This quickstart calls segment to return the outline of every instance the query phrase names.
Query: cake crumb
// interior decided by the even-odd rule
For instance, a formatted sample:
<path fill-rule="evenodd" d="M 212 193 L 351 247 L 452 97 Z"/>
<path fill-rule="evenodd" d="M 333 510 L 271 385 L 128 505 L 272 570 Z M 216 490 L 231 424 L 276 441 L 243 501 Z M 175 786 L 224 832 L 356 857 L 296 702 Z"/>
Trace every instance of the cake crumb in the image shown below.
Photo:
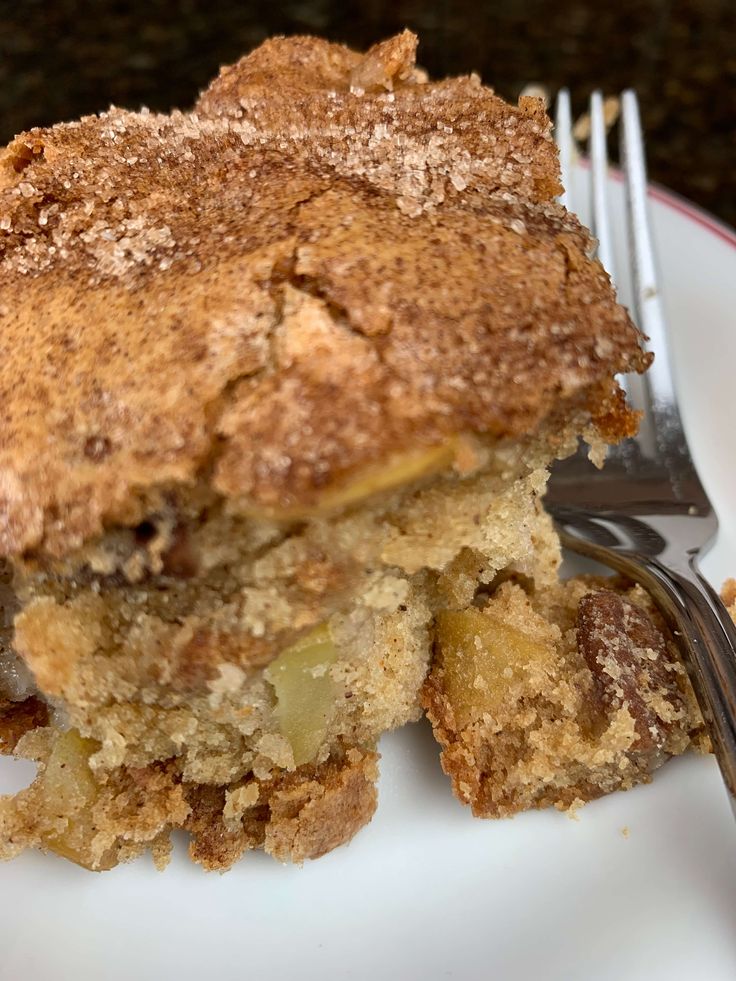
<path fill-rule="evenodd" d="M 670 757 L 701 746 L 704 723 L 676 647 L 652 602 L 642 589 L 620 580 L 579 576 L 542 591 L 528 590 L 510 580 L 501 584 L 480 608 L 473 607 L 439 619 L 433 664 L 423 691 L 423 702 L 442 750 L 442 766 L 451 778 L 454 794 L 480 817 L 498 818 L 532 808 L 555 807 L 573 814 L 584 802 L 652 780 L 652 773 Z M 470 671 L 481 672 L 485 685 L 469 686 L 465 681 Z"/>

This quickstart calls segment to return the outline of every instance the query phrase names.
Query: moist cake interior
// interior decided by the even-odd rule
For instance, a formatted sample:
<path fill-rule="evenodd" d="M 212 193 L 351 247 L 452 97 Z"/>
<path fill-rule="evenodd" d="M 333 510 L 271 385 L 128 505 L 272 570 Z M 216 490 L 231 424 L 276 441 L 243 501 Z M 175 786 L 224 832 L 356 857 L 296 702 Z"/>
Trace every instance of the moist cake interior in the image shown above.
<path fill-rule="evenodd" d="M 469 604 L 477 590 L 511 574 L 547 586 L 555 580 L 559 551 L 549 520 L 540 506 L 550 445 L 542 440 L 476 449 L 477 472 L 464 476 L 451 472 L 419 480 L 338 514 L 283 525 L 233 513 L 203 490 L 184 496 L 173 487 L 161 491 L 162 508 L 133 529 L 118 528 L 62 560 L 16 564 L 14 587 L 19 604 L 12 643 L 55 712 L 56 724 L 76 734 L 69 775 L 81 767 L 100 795 L 119 794 L 121 773 L 171 782 L 159 823 L 146 825 L 147 844 L 177 825 L 188 826 L 198 793 L 220 802 L 219 822 L 240 800 L 244 811 L 257 810 L 259 834 L 238 832 L 242 848 L 264 844 L 281 858 L 290 855 L 262 811 L 292 773 L 309 783 L 312 771 L 339 766 L 348 793 L 358 792 L 358 805 L 331 805 L 340 827 L 326 837 L 349 836 L 374 808 L 375 746 L 381 733 L 420 717 L 419 693 L 431 660 L 433 611 Z M 48 768 L 40 783 L 13 804 L 13 849 L 32 843 L 56 847 L 41 818 Z M 121 831 L 109 818 L 85 847 L 75 844 L 77 859 L 93 867 L 131 850 Z M 57 753 L 55 739 L 47 729 L 42 739 L 32 731 L 15 750 L 35 754 Z M 322 838 L 310 845 L 297 841 L 292 858 L 316 855 Z M 221 861 L 195 842 L 191 853 L 210 868 Z M 27 828 L 28 814 L 42 824 Z"/>
<path fill-rule="evenodd" d="M 474 474 L 428 477 L 338 514 L 283 526 L 232 513 L 205 494 L 161 493 L 167 506 L 133 529 L 116 529 L 62 561 L 16 565 L 14 651 L 4 653 L 5 707 L 0 729 L 6 748 L 42 761 L 38 781 L 0 808 L 1 854 L 11 855 L 29 846 L 47 848 L 93 869 L 108 868 L 149 848 L 160 866 L 167 861 L 170 830 L 181 826 L 192 833 L 191 856 L 206 868 L 223 870 L 250 848 L 262 847 L 282 861 L 311 859 L 348 839 L 370 818 L 376 805 L 376 744 L 381 733 L 418 718 L 424 706 L 443 750 L 442 760 L 457 795 L 480 816 L 505 816 L 532 806 L 568 807 L 645 780 L 668 756 L 706 744 L 699 712 L 666 629 L 640 589 L 583 578 L 559 582 L 560 545 L 540 502 L 547 479 L 547 439 L 477 453 L 484 463 Z M 646 618 L 636 662 L 664 666 L 621 687 L 621 658 L 599 665 L 580 640 L 579 618 L 587 600 L 594 628 L 609 629 L 596 609 L 605 596 L 621 599 Z M 42 691 L 29 696 L 28 667 Z"/>

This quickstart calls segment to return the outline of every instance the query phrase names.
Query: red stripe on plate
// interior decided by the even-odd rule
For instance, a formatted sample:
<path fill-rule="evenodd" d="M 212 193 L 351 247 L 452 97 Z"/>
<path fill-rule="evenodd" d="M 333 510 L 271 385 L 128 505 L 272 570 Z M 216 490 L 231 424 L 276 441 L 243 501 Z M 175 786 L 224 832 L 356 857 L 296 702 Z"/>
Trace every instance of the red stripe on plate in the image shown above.
<path fill-rule="evenodd" d="M 736 232 L 713 217 L 708 213 L 672 192 L 655 184 L 649 184 L 649 196 L 654 199 L 688 218 L 700 226 L 705 228 L 732 247 L 736 249 Z"/>
<path fill-rule="evenodd" d="M 736 231 L 710 214 L 674 192 L 658 184 L 649 183 L 648 193 L 650 197 L 689 219 L 709 231 L 732 247 L 736 249 Z M 610 177 L 619 182 L 623 182 L 623 175 L 619 167 L 611 167 L 609 171 Z M 585 158 L 581 158 L 579 162 L 584 168 L 589 169 L 589 161 Z"/>

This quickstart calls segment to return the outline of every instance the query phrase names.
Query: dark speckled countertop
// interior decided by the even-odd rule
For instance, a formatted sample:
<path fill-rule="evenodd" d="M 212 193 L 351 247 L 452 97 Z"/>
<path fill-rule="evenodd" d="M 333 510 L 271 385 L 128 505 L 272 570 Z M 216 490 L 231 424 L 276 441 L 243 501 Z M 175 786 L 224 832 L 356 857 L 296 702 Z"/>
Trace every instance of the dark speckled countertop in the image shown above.
<path fill-rule="evenodd" d="M 18 0 L 0 0 L 0 142 L 5 142 L 19 130 L 107 108 L 110 103 L 135 108 L 142 104 L 157 109 L 188 106 L 222 62 L 231 62 L 272 33 L 317 33 L 361 48 L 407 25 L 420 34 L 420 61 L 434 76 L 476 70 L 506 98 L 515 98 L 523 84 L 533 80 L 554 89 L 565 83 L 571 87 L 576 109 L 583 110 L 587 92 L 596 85 L 611 93 L 633 84 L 642 95 L 651 176 L 714 212 L 727 222 L 736 223 L 736 0 L 621 0 L 606 5 L 597 0 L 486 0 L 359 0 L 292 0 L 284 3 L 213 0 Z"/>

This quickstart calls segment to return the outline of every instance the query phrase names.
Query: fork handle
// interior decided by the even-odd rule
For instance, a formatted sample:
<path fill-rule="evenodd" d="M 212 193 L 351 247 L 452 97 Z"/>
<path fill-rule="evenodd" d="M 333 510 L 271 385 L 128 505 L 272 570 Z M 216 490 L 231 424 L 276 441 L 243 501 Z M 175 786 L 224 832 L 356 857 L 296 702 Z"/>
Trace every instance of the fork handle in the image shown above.
<path fill-rule="evenodd" d="M 736 817 L 736 626 L 718 595 L 699 570 L 696 556 L 692 555 L 678 572 L 666 567 L 655 559 L 630 551 L 607 548 L 562 531 L 561 538 L 565 546 L 595 559 L 622 572 L 645 588 L 649 592 L 672 629 L 705 720 L 734 814 Z"/>

